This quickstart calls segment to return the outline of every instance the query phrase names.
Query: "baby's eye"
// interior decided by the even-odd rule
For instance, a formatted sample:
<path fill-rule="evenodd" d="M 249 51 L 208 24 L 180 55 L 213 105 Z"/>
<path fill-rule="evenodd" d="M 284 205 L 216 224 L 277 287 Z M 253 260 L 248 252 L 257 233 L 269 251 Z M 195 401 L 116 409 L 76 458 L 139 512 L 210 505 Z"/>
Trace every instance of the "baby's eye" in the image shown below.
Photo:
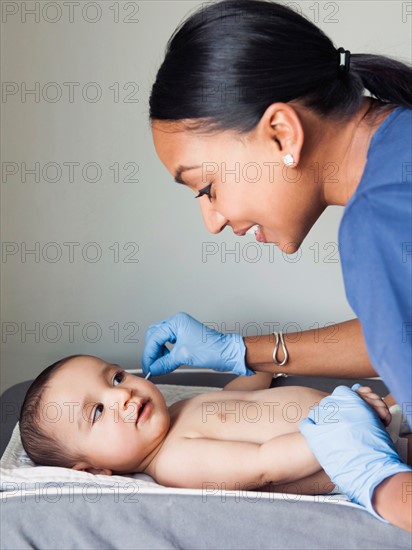
<path fill-rule="evenodd" d="M 118 381 L 119 385 L 122 382 L 125 376 L 125 373 L 122 371 L 118 371 L 115 375 L 113 379 L 113 385 L 118 385 L 114 382 Z"/>
<path fill-rule="evenodd" d="M 104 405 L 100 404 L 98 405 L 97 405 L 94 411 L 92 419 L 92 423 L 94 424 L 98 419 L 100 415 L 96 417 L 96 413 L 100 411 L 101 414 L 103 411 L 103 406 Z"/>

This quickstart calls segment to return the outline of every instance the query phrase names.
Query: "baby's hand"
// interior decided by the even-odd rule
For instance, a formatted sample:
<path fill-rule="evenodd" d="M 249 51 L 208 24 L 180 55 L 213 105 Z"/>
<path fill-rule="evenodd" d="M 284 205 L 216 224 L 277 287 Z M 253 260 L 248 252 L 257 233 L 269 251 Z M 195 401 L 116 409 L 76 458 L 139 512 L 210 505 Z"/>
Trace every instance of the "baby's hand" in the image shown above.
<path fill-rule="evenodd" d="M 358 384 L 358 385 L 352 387 L 358 394 L 376 413 L 384 425 L 384 426 L 388 426 L 391 422 L 392 416 L 387 405 L 384 400 L 369 387 Z"/>

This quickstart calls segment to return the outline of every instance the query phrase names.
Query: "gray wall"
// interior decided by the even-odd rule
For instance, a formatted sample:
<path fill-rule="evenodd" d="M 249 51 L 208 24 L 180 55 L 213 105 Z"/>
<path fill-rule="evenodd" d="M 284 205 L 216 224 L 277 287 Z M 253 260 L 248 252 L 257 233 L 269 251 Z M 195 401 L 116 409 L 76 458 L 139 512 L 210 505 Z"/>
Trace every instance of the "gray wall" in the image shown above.
<path fill-rule="evenodd" d="M 228 229 L 218 236 L 207 234 L 191 192 L 176 185 L 155 155 L 148 120 L 148 95 L 170 34 L 187 13 L 203 3 L 194 1 L 101 2 L 73 6 L 72 15 L 63 2 L 26 2 L 27 9 L 37 9 L 37 15 L 24 14 L 22 2 L 2 2 L 2 169 L 1 196 L 2 272 L 1 285 L 2 319 L 1 389 L 36 375 L 46 366 L 61 357 L 78 352 L 94 354 L 129 368 L 139 368 L 147 325 L 182 310 L 221 329 L 245 334 L 267 333 L 270 326 L 288 331 L 339 322 L 354 317 L 346 302 L 336 242 L 342 208 L 330 207 L 311 231 L 297 256 L 285 256 L 272 245 L 258 245 L 251 237 L 238 238 Z M 355 52 L 384 53 L 410 62 L 412 2 L 382 1 L 311 2 L 292 2 L 323 29 L 337 45 Z M 37 167 L 38 178 L 30 172 L 24 177 L 24 170 Z M 119 22 L 115 22 L 113 6 L 119 10 Z M 68 163 L 75 163 L 72 182 Z M 101 99 L 94 101 L 96 89 L 101 90 Z M 116 165 L 119 169 L 119 182 L 114 179 Z M 25 92 L 37 88 L 37 97 Z M 205 255 L 205 247 L 216 254 Z M 92 182 L 99 170 L 100 180 Z"/>

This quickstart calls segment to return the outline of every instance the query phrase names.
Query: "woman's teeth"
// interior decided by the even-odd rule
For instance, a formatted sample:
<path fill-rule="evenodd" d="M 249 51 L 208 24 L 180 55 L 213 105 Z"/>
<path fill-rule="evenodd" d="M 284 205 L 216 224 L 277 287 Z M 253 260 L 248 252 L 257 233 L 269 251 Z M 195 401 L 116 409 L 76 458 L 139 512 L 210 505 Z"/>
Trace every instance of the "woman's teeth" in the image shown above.
<path fill-rule="evenodd" d="M 248 234 L 255 235 L 259 228 L 259 225 L 257 224 L 253 226 L 247 231 L 246 230 L 246 234 Z"/>

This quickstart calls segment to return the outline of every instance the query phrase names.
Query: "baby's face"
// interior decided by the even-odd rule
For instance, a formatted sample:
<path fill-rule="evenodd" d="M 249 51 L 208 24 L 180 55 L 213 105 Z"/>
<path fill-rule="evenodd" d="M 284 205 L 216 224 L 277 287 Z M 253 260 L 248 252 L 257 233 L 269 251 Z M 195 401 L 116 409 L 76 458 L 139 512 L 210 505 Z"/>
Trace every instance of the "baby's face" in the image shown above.
<path fill-rule="evenodd" d="M 46 430 L 80 455 L 87 457 L 87 461 L 76 464 L 75 469 L 83 469 L 97 473 L 109 474 L 113 473 L 128 473 L 142 470 L 154 457 L 170 426 L 170 416 L 162 394 L 151 382 L 125 372 L 118 365 L 107 363 L 96 357 L 82 356 L 71 359 L 57 371 L 45 391 L 42 404 L 42 417 Z M 56 404 L 59 414 L 56 416 Z"/>

